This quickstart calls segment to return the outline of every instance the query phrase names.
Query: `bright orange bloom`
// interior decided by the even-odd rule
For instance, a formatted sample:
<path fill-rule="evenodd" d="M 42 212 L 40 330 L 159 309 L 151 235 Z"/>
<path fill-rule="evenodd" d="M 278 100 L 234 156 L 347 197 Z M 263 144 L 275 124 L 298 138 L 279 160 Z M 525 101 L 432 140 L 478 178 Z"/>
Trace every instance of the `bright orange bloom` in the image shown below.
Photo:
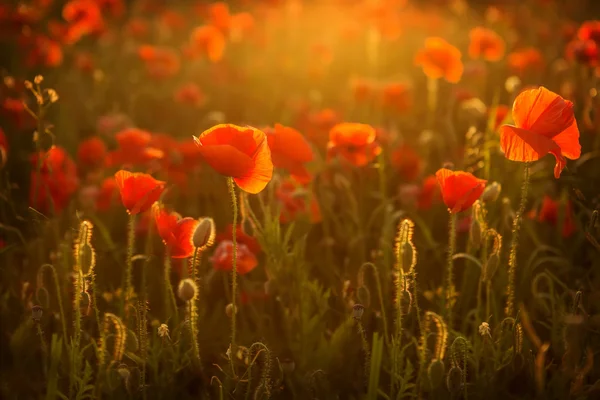
<path fill-rule="evenodd" d="M 536 218 L 540 222 L 547 222 L 555 227 L 558 223 L 559 211 L 559 202 L 553 199 L 549 196 L 545 195 L 542 201 L 542 205 L 538 213 L 534 209 L 530 214 L 531 218 Z M 572 203 L 573 202 L 569 201 L 566 203 L 562 231 L 562 236 L 565 238 L 570 237 L 576 230 L 576 226 L 574 222 L 574 217 Z"/>
<path fill-rule="evenodd" d="M 76 42 L 86 35 L 98 32 L 103 28 L 103 22 L 101 9 L 95 1 L 89 0 L 72 0 L 66 3 L 62 11 L 63 19 L 69 23 L 68 30 L 66 34 L 66 41 L 71 44 Z"/>
<path fill-rule="evenodd" d="M 195 83 L 191 82 L 180 87 L 175 93 L 174 98 L 178 103 L 191 105 L 195 107 L 200 107 L 205 103 L 206 99 L 205 95 Z"/>
<path fill-rule="evenodd" d="M 529 70 L 534 70 L 538 71 L 544 68 L 545 64 L 543 56 L 538 49 L 531 47 L 512 52 L 508 55 L 507 62 L 510 69 L 516 73 L 523 74 Z"/>
<path fill-rule="evenodd" d="M 231 271 L 233 267 L 233 242 L 229 240 L 226 240 L 219 243 L 210 259 L 215 270 Z M 258 264 L 256 256 L 250 251 L 246 245 L 238 243 L 236 253 L 237 257 L 236 268 L 239 275 L 244 275 L 252 271 Z"/>
<path fill-rule="evenodd" d="M 357 167 L 368 165 L 377 155 L 381 153 L 381 148 L 376 141 L 376 132 L 374 128 L 369 125 L 358 123 L 341 123 L 334 126 L 329 133 L 329 141 L 327 147 L 328 159 L 339 154 L 346 160 Z"/>
<path fill-rule="evenodd" d="M 350 86 L 354 96 L 355 101 L 362 102 L 370 100 L 373 96 L 376 90 L 376 86 L 375 83 L 369 80 L 361 78 L 353 78 L 350 82 Z"/>
<path fill-rule="evenodd" d="M 206 55 L 209 60 L 214 63 L 220 61 L 223 57 L 226 45 L 226 39 L 222 32 L 217 28 L 211 25 L 204 25 L 193 30 L 191 34 L 191 49 L 200 54 Z"/>
<path fill-rule="evenodd" d="M 219 124 L 205 131 L 195 140 L 199 150 L 206 162 L 219 173 L 232 178 L 241 189 L 249 193 L 256 194 L 263 190 L 272 178 L 273 165 L 266 135 L 264 132 L 252 127 L 242 127 L 231 124 Z"/>
<path fill-rule="evenodd" d="M 80 166 L 82 166 L 88 169 L 96 169 L 104 166 L 106 160 L 107 150 L 106 144 L 98 137 L 92 137 L 79 144 L 77 154 L 77 160 Z"/>
<path fill-rule="evenodd" d="M 217 2 L 213 3 L 208 6 L 208 16 L 211 24 L 218 29 L 223 32 L 227 32 L 229 29 L 231 16 L 229 10 L 228 4 L 222 1 Z"/>
<path fill-rule="evenodd" d="M 246 12 L 243 12 L 232 15 L 230 21 L 230 29 L 229 33 L 232 41 L 237 42 L 241 41 L 244 37 L 252 32 L 255 26 L 255 22 L 254 18 L 250 13 Z"/>
<path fill-rule="evenodd" d="M 138 50 L 138 54 L 141 60 L 144 61 L 148 74 L 152 77 L 158 79 L 165 79 L 174 76 L 179 72 L 181 65 L 180 59 L 177 53 L 170 48 L 162 47 L 156 47 L 145 45 Z"/>
<path fill-rule="evenodd" d="M 400 146 L 395 150 L 393 152 L 391 156 L 391 162 L 393 166 L 405 180 L 412 181 L 416 179 L 421 172 L 422 166 L 422 161 L 420 155 L 410 146 L 405 144 Z"/>
<path fill-rule="evenodd" d="M 309 206 L 307 208 L 307 200 L 305 191 L 302 189 L 298 190 L 298 188 L 294 182 L 289 180 L 284 180 L 278 187 L 275 194 L 277 199 L 281 202 L 282 208 L 281 207 L 280 222 L 283 223 L 287 223 L 295 220 L 300 215 L 309 214 L 310 223 L 319 223 L 322 219 L 319 204 L 315 196 L 311 194 L 311 201 Z"/>
<path fill-rule="evenodd" d="M 167 247 L 170 257 L 175 258 L 187 258 L 193 255 L 195 248 L 192 241 L 192 238 L 199 221 L 189 217 L 183 218 L 177 213 L 167 211 L 162 205 L 157 202 L 152 207 L 152 214 L 156 225 L 157 231 L 163 242 Z"/>
<path fill-rule="evenodd" d="M 491 30 L 481 27 L 476 27 L 471 30 L 469 35 L 470 37 L 470 43 L 468 51 L 471 58 L 476 59 L 482 58 L 487 61 L 494 62 L 499 61 L 504 56 L 505 50 L 505 42 L 498 34 Z"/>
<path fill-rule="evenodd" d="M 579 132 L 573 109 L 573 103 L 543 87 L 523 91 L 515 100 L 512 112 L 515 125 L 503 125 L 500 129 L 502 149 L 509 160 L 524 162 L 536 161 L 550 152 L 556 159 L 556 164 L 554 170 L 554 176 L 558 179 L 566 164 L 566 159 L 576 159 L 580 157 L 581 149 L 579 142 Z"/>
<path fill-rule="evenodd" d="M 443 167 L 436 172 L 436 178 L 441 190 L 443 200 L 450 213 L 457 213 L 465 210 L 471 207 L 476 200 L 479 199 L 485 188 L 487 181 L 482 179 L 478 179 L 470 173 L 462 171 L 452 171 Z"/>
<path fill-rule="evenodd" d="M 456 83 L 460 80 L 464 70 L 463 64 L 461 60 L 461 53 L 459 49 L 453 46 L 443 39 L 438 37 L 432 37 L 425 40 L 425 48 L 420 50 L 417 54 L 415 60 L 415 65 L 422 67 L 424 72 L 429 78 L 434 79 L 443 78 L 452 83 Z"/>
<path fill-rule="evenodd" d="M 308 183 L 312 178 L 304 164 L 313 160 L 314 156 L 313 151 L 310 145 L 303 135 L 295 129 L 278 124 L 275 124 L 275 128 L 265 129 L 274 167 L 279 168 L 286 169 L 295 180 L 302 184 Z"/>
<path fill-rule="evenodd" d="M 433 205 L 434 201 L 439 200 L 439 196 L 440 192 L 439 187 L 436 176 L 430 175 L 424 179 L 419 192 L 417 199 L 417 208 L 425 211 L 430 209 Z"/>
<path fill-rule="evenodd" d="M 241 225 L 237 225 L 236 232 L 236 241 L 238 244 L 242 244 L 246 246 L 253 254 L 258 255 L 262 250 L 258 240 L 254 237 L 246 233 Z M 233 225 L 229 224 L 223 232 L 217 234 L 215 238 L 216 242 L 227 241 L 231 241 L 233 234 Z"/>
<path fill-rule="evenodd" d="M 115 175 L 115 179 L 119 190 L 122 202 L 130 215 L 135 215 L 144 212 L 151 208 L 152 204 L 158 200 L 162 194 L 165 188 L 165 182 L 157 180 L 150 175 L 142 173 L 134 173 L 124 170 L 119 170 Z"/>
<path fill-rule="evenodd" d="M 402 82 L 388 82 L 382 88 L 382 94 L 381 92 L 383 106 L 399 113 L 403 113 L 409 110 L 412 105 L 412 100 L 410 94 L 410 90 L 408 85 Z"/>
<path fill-rule="evenodd" d="M 107 164 L 110 166 L 131 165 L 136 165 L 145 164 L 153 160 L 163 159 L 164 154 L 161 150 L 151 147 L 150 144 L 152 137 L 147 131 L 135 128 L 127 128 L 115 134 L 118 145 L 118 149 L 111 152 L 108 156 Z"/>

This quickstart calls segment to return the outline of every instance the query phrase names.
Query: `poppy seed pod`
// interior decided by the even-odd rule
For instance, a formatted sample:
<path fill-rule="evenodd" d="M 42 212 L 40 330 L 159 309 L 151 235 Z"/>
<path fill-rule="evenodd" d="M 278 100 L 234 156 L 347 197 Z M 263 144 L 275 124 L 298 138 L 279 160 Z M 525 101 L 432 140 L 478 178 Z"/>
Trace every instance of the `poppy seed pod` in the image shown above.
<path fill-rule="evenodd" d="M 445 367 L 442 361 L 437 359 L 432 361 L 428 368 L 427 372 L 429 383 L 432 390 L 437 388 L 444 381 L 445 375 Z"/>
<path fill-rule="evenodd" d="M 353 318 L 357 320 L 359 320 L 361 319 L 364 312 L 365 307 L 363 305 L 359 304 L 355 304 L 353 307 Z"/>
<path fill-rule="evenodd" d="M 34 305 L 31 310 L 32 310 L 32 318 L 36 323 L 40 322 L 41 318 L 43 314 L 43 310 L 41 306 L 37 305 Z"/>
<path fill-rule="evenodd" d="M 180 281 L 178 288 L 178 296 L 182 301 L 187 302 L 192 300 L 196 296 L 197 290 L 197 286 L 192 279 L 187 278 Z"/>
<path fill-rule="evenodd" d="M 201 219 L 196 228 L 192 236 L 192 242 L 195 248 L 202 251 L 213 245 L 215 237 L 215 226 L 214 221 L 211 217 L 206 217 Z"/>
<path fill-rule="evenodd" d="M 486 187 L 481 197 L 481 198 L 485 203 L 489 203 L 493 202 L 497 200 L 501 192 L 502 188 L 501 184 L 497 182 L 492 182 L 491 184 Z"/>

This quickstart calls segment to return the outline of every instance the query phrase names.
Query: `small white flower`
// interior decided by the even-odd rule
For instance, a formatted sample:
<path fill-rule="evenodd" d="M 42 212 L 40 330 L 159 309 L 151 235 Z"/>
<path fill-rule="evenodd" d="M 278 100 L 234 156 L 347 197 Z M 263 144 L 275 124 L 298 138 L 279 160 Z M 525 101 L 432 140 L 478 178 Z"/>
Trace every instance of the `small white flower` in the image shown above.
<path fill-rule="evenodd" d="M 158 328 L 158 333 L 159 337 L 163 338 L 166 337 L 170 339 L 169 333 L 169 329 L 167 325 L 167 324 L 162 323 Z"/>
<path fill-rule="evenodd" d="M 491 332 L 490 327 L 488 322 L 482 322 L 478 329 L 481 336 L 489 336 L 491 339 Z"/>

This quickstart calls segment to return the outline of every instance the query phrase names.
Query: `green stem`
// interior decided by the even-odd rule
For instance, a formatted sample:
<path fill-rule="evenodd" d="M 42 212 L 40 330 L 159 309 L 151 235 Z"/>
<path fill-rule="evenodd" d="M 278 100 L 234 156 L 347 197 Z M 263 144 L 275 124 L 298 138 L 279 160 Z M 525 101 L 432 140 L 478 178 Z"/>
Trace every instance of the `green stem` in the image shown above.
<path fill-rule="evenodd" d="M 237 291 L 237 240 L 236 236 L 237 226 L 237 202 L 233 178 L 228 178 L 228 187 L 232 202 L 233 216 L 232 243 L 233 247 L 232 252 L 232 303 L 231 330 L 231 354 L 230 361 L 232 370 L 234 377 L 236 376 L 233 361 L 233 356 L 236 350 L 236 319 L 237 309 L 236 305 Z"/>
<path fill-rule="evenodd" d="M 32 208 L 37 208 L 38 202 L 38 187 L 42 185 L 41 178 L 41 168 L 42 166 L 40 141 L 42 133 L 43 125 L 43 105 L 38 103 L 38 113 L 36 117 L 37 121 L 37 136 L 35 142 L 35 146 L 37 154 L 36 169 L 35 183 L 34 187 L 33 200 Z"/>
<path fill-rule="evenodd" d="M 123 291 L 121 301 L 121 317 L 125 320 L 125 312 L 127 301 L 129 300 L 129 296 L 133 293 L 132 280 L 133 256 L 135 240 L 135 220 L 136 218 L 134 214 L 130 214 L 128 223 L 127 246 L 127 252 L 126 267 L 124 272 L 123 283 Z"/>
<path fill-rule="evenodd" d="M 428 95 L 427 99 L 428 103 L 427 102 L 428 107 L 427 124 L 428 129 L 434 129 L 435 115 L 438 99 L 438 79 L 427 78 L 427 89 Z"/>
<path fill-rule="evenodd" d="M 37 332 L 40 338 L 41 347 L 43 355 L 44 373 L 45 374 L 49 373 L 48 372 L 47 363 L 47 359 L 49 355 L 48 352 L 48 347 L 44 338 L 44 333 L 39 322 L 36 322 Z"/>
<path fill-rule="evenodd" d="M 164 266 L 164 274 L 165 296 L 165 319 L 170 315 L 171 307 L 173 307 L 174 315 L 174 326 L 178 326 L 178 321 L 179 323 L 177 304 L 174 292 L 171 283 L 170 275 L 171 271 L 171 260 L 170 253 L 167 249 L 165 253 Z"/>
<path fill-rule="evenodd" d="M 146 383 L 147 359 L 147 279 L 147 269 L 149 266 L 150 255 L 153 251 L 153 233 L 154 235 L 153 225 L 151 224 L 146 240 L 145 253 L 147 257 L 142 267 L 141 275 L 140 298 L 140 309 L 139 336 L 140 350 L 142 362 L 140 373 L 140 384 L 142 392 L 142 396 L 144 400 L 147 398 Z"/>
<path fill-rule="evenodd" d="M 513 226 L 510 251 L 509 256 L 508 283 L 508 294 L 505 312 L 506 316 L 510 317 L 514 317 L 515 307 L 514 303 L 515 293 L 515 287 L 517 264 L 517 253 L 519 241 L 519 235 L 522 222 L 522 218 L 526 208 L 529 185 L 530 177 L 530 168 L 529 163 L 525 163 L 523 182 L 521 192 L 521 196 L 519 208 L 513 222 Z"/>
<path fill-rule="evenodd" d="M 449 240 L 447 256 L 446 286 L 445 295 L 446 316 L 450 329 L 452 326 L 452 300 L 455 294 L 455 290 L 453 282 L 453 257 L 456 247 L 456 225 L 457 217 L 456 213 L 450 213 L 449 226 Z"/>

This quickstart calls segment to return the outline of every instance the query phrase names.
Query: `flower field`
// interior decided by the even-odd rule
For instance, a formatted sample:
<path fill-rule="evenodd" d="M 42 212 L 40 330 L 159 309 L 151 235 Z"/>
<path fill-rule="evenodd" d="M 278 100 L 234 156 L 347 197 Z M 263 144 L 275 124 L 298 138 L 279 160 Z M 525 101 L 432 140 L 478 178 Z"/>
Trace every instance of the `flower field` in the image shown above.
<path fill-rule="evenodd" d="M 595 0 L 239 0 L 235 1 L 97 0 L 8 0 L 0 8 L 0 399 L 395 399 L 600 399 L 600 14 Z"/>

